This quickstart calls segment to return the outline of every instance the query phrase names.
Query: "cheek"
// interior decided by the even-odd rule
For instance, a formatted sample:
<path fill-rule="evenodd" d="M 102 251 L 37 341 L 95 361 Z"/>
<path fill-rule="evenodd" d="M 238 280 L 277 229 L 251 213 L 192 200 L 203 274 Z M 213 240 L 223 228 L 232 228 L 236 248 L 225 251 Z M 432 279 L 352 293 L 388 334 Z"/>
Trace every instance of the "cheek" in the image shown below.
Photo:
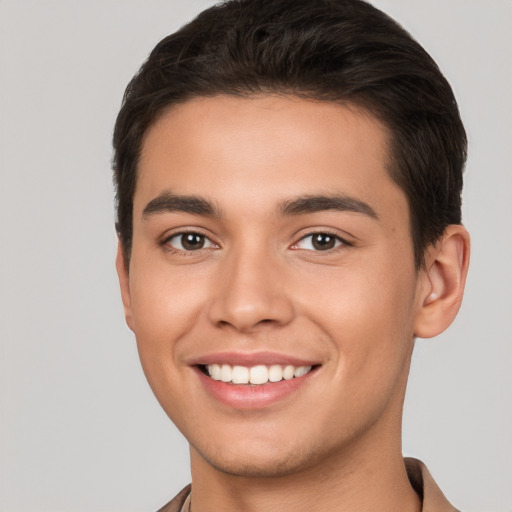
<path fill-rule="evenodd" d="M 391 403 L 393 410 L 398 410 L 401 406 L 413 343 L 412 316 L 410 305 L 410 288 L 395 281 L 393 285 L 383 287 L 379 290 L 373 289 L 373 293 L 366 293 L 360 288 L 347 296 L 347 300 L 339 300 L 336 306 L 322 312 L 323 317 L 316 322 L 328 328 L 328 339 L 331 344 L 333 357 L 331 368 L 330 386 L 337 391 L 337 400 L 332 403 L 328 413 L 334 424 L 344 424 L 348 431 L 356 431 L 360 425 L 368 425 L 377 419 Z M 349 280 L 346 281 L 346 291 L 349 292 Z"/>
<path fill-rule="evenodd" d="M 161 406 L 174 422 L 185 414 L 181 398 L 186 395 L 185 378 L 186 367 L 181 362 L 182 347 L 187 344 L 187 337 L 195 329 L 201 297 L 198 293 L 198 287 L 192 285 L 178 272 L 170 272 L 165 266 L 146 264 L 138 269 L 136 259 L 133 263 L 135 269 L 130 287 L 132 302 L 134 329 L 140 361 L 147 380 Z"/>
<path fill-rule="evenodd" d="M 147 378 L 158 398 L 159 390 L 170 388 L 169 381 L 173 381 L 174 388 L 182 370 L 180 359 L 181 348 L 186 345 L 187 337 L 197 329 L 197 322 L 205 300 L 206 286 L 197 286 L 197 280 L 186 276 L 179 268 L 170 269 L 167 265 L 163 265 L 158 262 L 144 262 L 144 265 L 138 265 L 138 261 L 134 258 L 130 289 L 132 301 L 133 323 L 141 363 Z"/>
<path fill-rule="evenodd" d="M 155 341 L 162 335 L 168 340 L 175 339 L 181 335 L 181 331 L 185 332 L 191 328 L 196 317 L 198 308 L 204 301 L 206 286 L 199 281 L 200 277 L 184 272 L 178 267 L 173 268 L 159 261 L 144 262 L 144 265 L 137 265 L 137 261 L 133 261 L 134 271 L 131 275 L 136 276 L 130 283 L 133 313 L 136 333 L 147 334 L 154 333 Z"/>
<path fill-rule="evenodd" d="M 309 291 L 306 287 L 299 293 L 304 297 L 308 297 L 308 303 L 303 305 L 304 310 L 309 309 L 308 315 L 315 323 L 324 329 L 338 359 L 339 374 L 365 375 L 369 378 L 381 379 L 383 374 L 393 374 L 393 367 L 397 372 L 405 356 L 410 350 L 413 337 L 414 311 L 415 275 L 413 267 L 396 270 L 392 259 L 380 265 L 363 265 L 359 268 L 343 269 L 325 279 L 316 279 L 314 286 L 309 285 Z"/>

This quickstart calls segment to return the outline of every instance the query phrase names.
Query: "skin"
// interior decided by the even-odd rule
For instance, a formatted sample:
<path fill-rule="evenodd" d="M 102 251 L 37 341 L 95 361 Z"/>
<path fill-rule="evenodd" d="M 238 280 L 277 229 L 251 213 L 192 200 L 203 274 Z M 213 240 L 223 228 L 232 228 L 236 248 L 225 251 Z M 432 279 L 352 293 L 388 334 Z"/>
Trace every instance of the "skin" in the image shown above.
<path fill-rule="evenodd" d="M 460 305 L 468 261 L 469 238 L 463 226 L 449 226 L 443 239 L 426 251 L 426 269 L 415 270 L 407 198 L 386 171 L 388 130 L 372 116 L 354 107 L 280 96 L 195 98 L 170 109 L 150 128 L 144 140 L 134 201 L 133 247 L 128 270 L 119 247 L 117 263 L 127 323 L 135 334 L 144 371 L 160 404 L 190 443 L 193 488 L 192 505 L 194 512 L 221 510 L 305 510 L 420 510 L 419 500 L 408 482 L 401 456 L 401 414 L 414 338 L 435 336 L 451 323 Z M 316 362 L 315 370 L 295 392 L 265 407 L 247 410 L 218 402 L 201 384 L 195 363 L 211 353 L 227 352 L 250 354 L 264 350 Z M 201 197 L 215 208 L 215 215 L 159 207 L 148 213 L 150 202 L 168 195 Z M 283 206 L 302 197 L 348 197 L 357 208 L 306 210 L 301 213 L 283 212 Z M 197 251 L 183 248 L 182 231 L 198 233 L 205 245 Z M 324 251 L 312 245 L 312 234 L 329 233 L 337 243 Z"/>

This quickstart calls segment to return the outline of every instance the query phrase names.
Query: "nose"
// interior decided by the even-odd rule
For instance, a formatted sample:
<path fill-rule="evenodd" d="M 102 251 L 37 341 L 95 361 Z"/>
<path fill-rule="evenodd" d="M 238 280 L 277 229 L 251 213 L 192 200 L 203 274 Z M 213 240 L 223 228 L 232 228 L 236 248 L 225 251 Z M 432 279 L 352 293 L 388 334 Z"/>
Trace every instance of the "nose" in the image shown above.
<path fill-rule="evenodd" d="M 289 323 L 294 317 L 294 311 L 293 304 L 286 285 L 285 273 L 279 263 L 278 258 L 262 251 L 240 251 L 223 261 L 222 270 L 218 273 L 216 285 L 217 291 L 213 300 L 210 304 L 209 313 L 210 321 L 219 327 L 230 327 L 240 332 L 248 333 L 270 326 L 283 326 Z"/>

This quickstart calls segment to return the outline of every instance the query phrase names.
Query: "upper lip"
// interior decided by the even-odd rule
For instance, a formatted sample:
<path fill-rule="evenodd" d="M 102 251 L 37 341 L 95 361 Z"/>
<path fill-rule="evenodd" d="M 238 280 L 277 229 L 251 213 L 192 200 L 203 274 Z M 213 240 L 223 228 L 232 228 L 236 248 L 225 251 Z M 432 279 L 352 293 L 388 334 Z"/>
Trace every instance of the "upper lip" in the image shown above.
<path fill-rule="evenodd" d="M 219 352 L 206 354 L 192 359 L 189 363 L 191 365 L 227 364 L 232 366 L 237 365 L 250 367 L 258 365 L 272 365 L 313 366 L 321 363 L 317 360 L 297 357 L 291 355 L 267 351 L 260 351 L 256 352 Z"/>

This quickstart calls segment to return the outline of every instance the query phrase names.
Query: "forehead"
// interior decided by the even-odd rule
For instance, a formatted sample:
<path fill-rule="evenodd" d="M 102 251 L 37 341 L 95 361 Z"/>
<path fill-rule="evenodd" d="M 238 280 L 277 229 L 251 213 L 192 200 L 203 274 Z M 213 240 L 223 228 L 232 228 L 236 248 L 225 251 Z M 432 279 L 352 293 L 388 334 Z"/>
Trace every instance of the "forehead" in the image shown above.
<path fill-rule="evenodd" d="M 139 212 L 145 203 L 168 189 L 180 194 L 203 194 L 222 202 L 236 203 L 237 198 L 244 202 L 254 199 L 261 204 L 262 197 L 273 203 L 287 196 L 303 195 L 307 193 L 336 193 L 349 194 L 368 202 L 387 195 L 393 205 L 407 210 L 405 198 L 402 192 L 391 179 L 387 170 L 389 133 L 384 125 L 364 110 L 351 105 L 309 100 L 286 96 L 256 96 L 247 98 L 220 95 L 206 98 L 196 98 L 171 107 L 150 127 L 143 140 L 134 205 Z"/>

